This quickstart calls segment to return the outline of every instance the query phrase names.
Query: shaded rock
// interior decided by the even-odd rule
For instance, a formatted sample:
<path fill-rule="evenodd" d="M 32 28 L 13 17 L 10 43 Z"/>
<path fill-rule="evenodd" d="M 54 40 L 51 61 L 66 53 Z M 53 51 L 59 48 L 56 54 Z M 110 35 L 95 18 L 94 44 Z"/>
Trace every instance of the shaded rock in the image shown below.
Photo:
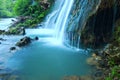
<path fill-rule="evenodd" d="M 1 41 L 0 43 L 1 45 Z"/>
<path fill-rule="evenodd" d="M 4 33 L 6 31 L 4 30 L 0 30 L 0 35 Z"/>
<path fill-rule="evenodd" d="M 36 35 L 35 40 L 39 40 L 39 39 Z"/>
<path fill-rule="evenodd" d="M 6 39 L 0 38 L 1 41 L 6 41 Z"/>
<path fill-rule="evenodd" d="M 94 80 L 92 76 L 87 75 L 85 76 L 80 76 L 80 79 L 78 80 Z"/>
<path fill-rule="evenodd" d="M 50 6 L 50 2 L 49 2 L 45 0 L 41 1 L 40 0 L 40 4 L 43 9 L 48 9 Z"/>
<path fill-rule="evenodd" d="M 14 27 L 16 28 L 13 27 L 11 28 L 7 31 L 4 33 L 7 35 L 25 35 L 26 33 L 25 32 L 25 28 L 23 27 Z"/>
<path fill-rule="evenodd" d="M 12 20 L 14 23 L 10 26 L 12 27 L 16 27 L 16 25 L 20 23 L 25 23 L 23 22 L 27 19 L 31 19 L 31 17 L 29 16 L 20 16 L 15 19 L 17 20 Z"/>
<path fill-rule="evenodd" d="M 91 41 L 94 43 L 91 44 L 91 42 L 87 42 L 88 45 L 86 46 L 90 45 L 95 46 L 93 47 L 97 47 L 101 45 L 102 44 L 108 43 L 112 40 L 112 36 L 114 28 L 117 24 L 115 23 L 119 23 L 117 22 L 119 18 L 120 20 L 120 3 L 119 5 L 120 1 L 118 0 L 101 0 L 101 2 L 99 6 L 98 5 L 98 9 L 94 14 L 90 15 L 90 16 L 87 21 L 85 26 L 82 31 L 83 32 L 85 32 L 81 34 L 81 41 L 85 46 L 84 42 L 85 44 L 85 41 L 90 39 L 89 35 L 93 35 L 94 37 L 95 38 Z"/>
<path fill-rule="evenodd" d="M 97 60 L 94 59 L 96 58 L 91 57 L 87 59 L 87 63 L 90 65 L 97 66 L 99 65 Z"/>
<path fill-rule="evenodd" d="M 99 70 L 97 71 L 96 71 L 94 75 L 95 77 L 99 77 L 103 76 L 103 72 Z"/>
<path fill-rule="evenodd" d="M 28 45 L 30 43 L 31 43 L 32 38 L 31 40 L 31 38 L 26 36 L 27 37 L 25 37 L 21 39 L 20 40 L 20 41 L 16 43 L 16 46 L 21 47 Z"/>
<path fill-rule="evenodd" d="M 7 79 L 10 80 L 21 80 L 18 78 L 20 77 L 16 75 L 12 75 Z"/>
<path fill-rule="evenodd" d="M 11 50 L 16 50 L 16 47 L 11 47 L 10 50 L 13 51 Z"/>

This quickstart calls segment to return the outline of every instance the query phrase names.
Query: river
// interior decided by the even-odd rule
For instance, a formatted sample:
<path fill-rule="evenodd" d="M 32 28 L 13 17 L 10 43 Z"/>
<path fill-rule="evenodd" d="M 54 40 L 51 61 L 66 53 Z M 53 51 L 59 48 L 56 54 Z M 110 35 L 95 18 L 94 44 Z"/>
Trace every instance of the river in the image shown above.
<path fill-rule="evenodd" d="M 39 39 L 38 41 L 34 41 L 29 45 L 23 48 L 19 48 L 15 51 L 14 52 L 10 52 L 9 48 L 15 45 L 15 44 L 20 38 L 25 37 L 23 36 L 0 36 L 1 37 L 7 40 L 5 41 L 1 41 L 2 44 L 0 44 L 0 64 L 1 62 L 0 68 L 6 68 L 10 69 L 14 71 L 18 71 L 20 80 L 62 80 L 63 77 L 68 76 L 79 75 L 77 76 L 83 75 L 87 75 L 91 74 L 91 72 L 92 68 L 86 62 L 86 60 L 89 56 L 88 52 L 87 52 L 84 50 L 80 49 L 78 50 L 67 47 L 57 41 L 53 36 L 54 30 L 50 29 L 26 29 L 26 33 L 27 33 L 25 36 L 29 36 L 32 38 L 33 38 L 38 35 Z M 0 23 L 1 24 L 3 25 L 3 23 L 6 25 L 10 24 L 9 23 L 7 24 L 5 23 L 7 19 L 3 19 L 2 23 Z"/>
<path fill-rule="evenodd" d="M 55 31 L 53 31 L 49 29 L 27 29 L 27 36 L 33 37 L 38 36 L 39 36 L 39 40 L 37 41 L 32 42 L 31 44 L 15 52 L 13 56 L 9 58 L 10 59 L 6 62 L 5 66 L 10 69 L 19 71 L 22 74 L 19 74 L 21 80 L 62 80 L 63 77 L 68 76 L 79 75 L 77 76 L 83 75 L 87 75 L 91 74 L 91 66 L 90 66 L 86 63 L 86 59 L 90 56 L 89 55 L 86 51 L 82 50 L 82 49 L 78 51 L 65 46 L 55 42 L 57 42 L 50 34 Z M 46 32 L 48 33 L 45 33 Z"/>

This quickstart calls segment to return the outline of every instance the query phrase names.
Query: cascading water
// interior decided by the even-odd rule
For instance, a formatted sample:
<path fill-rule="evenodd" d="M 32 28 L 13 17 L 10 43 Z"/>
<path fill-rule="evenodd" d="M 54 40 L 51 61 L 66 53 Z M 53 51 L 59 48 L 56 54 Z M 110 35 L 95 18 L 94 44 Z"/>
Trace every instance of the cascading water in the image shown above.
<path fill-rule="evenodd" d="M 55 37 L 56 37 L 58 41 L 62 42 L 64 37 L 63 38 L 64 34 L 64 31 L 68 17 L 70 13 L 71 9 L 73 5 L 74 0 L 68 1 L 70 0 L 65 0 L 64 2 L 63 0 L 63 5 L 59 12 L 59 16 L 58 16 L 55 26 Z"/>
<path fill-rule="evenodd" d="M 49 16 L 48 14 L 47 19 L 45 23 L 45 28 L 52 28 L 56 25 L 55 24 L 56 15 L 58 11 L 56 10 L 57 11 L 53 11 Z M 50 25 L 50 26 L 49 27 L 49 25 Z"/>
<path fill-rule="evenodd" d="M 64 35 L 64 31 L 67 23 L 68 17 L 70 13 L 71 9 L 73 5 L 74 0 L 57 0 L 54 6 L 55 6 L 53 9 L 55 10 L 50 14 L 48 15 L 46 19 L 45 23 L 44 27 L 45 25 L 45 28 L 52 28 L 54 30 L 54 34 L 53 35 L 56 40 L 57 38 L 57 42 L 60 43 L 64 42 L 63 41 Z M 56 6 L 58 8 L 55 8 Z"/>
<path fill-rule="evenodd" d="M 62 43 L 64 42 L 65 44 L 69 44 L 71 46 L 78 48 L 80 48 L 80 32 L 83 27 L 84 29 L 84 27 L 86 23 L 86 21 L 90 15 L 95 13 L 96 12 L 99 5 L 101 1 L 102 0 L 90 0 L 92 1 L 86 0 L 75 0 L 77 1 L 71 0 L 58 0 L 55 2 L 60 3 L 59 5 L 57 4 L 55 4 L 55 8 L 56 6 L 57 5 L 57 8 L 53 9 L 55 10 L 49 15 L 48 16 L 47 20 L 45 24 L 45 27 L 48 28 L 54 28 L 55 34 L 54 32 L 54 37 L 56 38 L 58 43 Z"/>
<path fill-rule="evenodd" d="M 66 37 L 65 36 L 65 40 L 66 38 L 65 43 L 68 43 L 66 44 L 74 47 L 79 48 L 80 48 L 80 39 L 81 31 L 84 27 L 86 23 L 86 21 L 90 15 L 94 14 L 97 10 L 99 5 L 100 5 L 101 1 L 102 0 L 77 0 L 74 2 L 74 6 L 72 8 L 71 12 L 69 16 L 70 18 L 68 20 L 68 25 L 65 31 Z"/>

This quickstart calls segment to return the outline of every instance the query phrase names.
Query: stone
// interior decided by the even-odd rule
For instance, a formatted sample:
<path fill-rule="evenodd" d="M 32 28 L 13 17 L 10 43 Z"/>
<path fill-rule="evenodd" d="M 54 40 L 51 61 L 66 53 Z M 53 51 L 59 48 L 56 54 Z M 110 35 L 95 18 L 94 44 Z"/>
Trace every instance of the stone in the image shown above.
<path fill-rule="evenodd" d="M 23 27 L 10 27 L 12 28 L 8 28 L 10 29 L 3 34 L 10 35 L 25 35 L 26 33 L 25 32 L 25 28 Z"/>
<path fill-rule="evenodd" d="M 36 35 L 35 40 L 39 40 L 39 39 Z"/>
<path fill-rule="evenodd" d="M 6 41 L 6 39 L 0 38 L 1 41 Z"/>
<path fill-rule="evenodd" d="M 95 77 L 99 77 L 103 76 L 103 72 L 99 70 L 97 71 L 96 71 L 94 75 Z"/>
<path fill-rule="evenodd" d="M 0 35 L 4 33 L 6 31 L 4 30 L 0 30 Z"/>
<path fill-rule="evenodd" d="M 26 36 L 27 37 L 25 37 L 21 39 L 19 39 L 21 40 L 16 43 L 16 46 L 21 47 L 28 45 L 30 43 L 31 43 L 32 38 L 31 40 L 31 38 Z"/>
<path fill-rule="evenodd" d="M 118 0 L 113 1 L 115 0 L 101 0 L 101 2 L 99 6 L 98 5 L 98 10 L 94 13 L 96 14 L 91 15 L 88 19 L 84 29 L 83 31 L 86 31 L 83 33 L 86 33 L 80 36 L 88 36 L 93 34 L 94 32 L 94 38 L 95 36 L 94 43 L 94 44 L 91 45 L 99 46 L 104 43 L 109 43 L 111 41 L 112 37 L 111 38 L 113 30 L 113 24 L 114 26 L 116 22 L 119 18 L 120 20 L 120 14 L 119 16 L 120 12 L 120 3 L 119 5 L 120 1 Z M 90 38 L 88 37 L 86 37 L 85 40 Z M 113 12 L 116 11 L 116 14 Z M 84 42 L 84 38 L 82 41 Z M 116 7 L 115 5 L 116 3 Z M 113 20 L 114 18 L 114 22 Z M 93 25 L 94 23 L 94 27 Z"/>
<path fill-rule="evenodd" d="M 87 59 L 87 63 L 90 65 L 97 66 L 98 64 L 98 62 L 95 58 L 91 57 Z"/>
<path fill-rule="evenodd" d="M 46 9 L 50 7 L 50 3 L 49 2 L 44 0 L 45 1 L 40 1 L 40 4 L 43 9 Z"/>
<path fill-rule="evenodd" d="M 11 50 L 16 50 L 16 47 L 11 47 L 10 50 L 13 51 Z"/>
<path fill-rule="evenodd" d="M 15 75 L 11 75 L 8 79 L 9 80 L 19 80 L 19 76 Z"/>

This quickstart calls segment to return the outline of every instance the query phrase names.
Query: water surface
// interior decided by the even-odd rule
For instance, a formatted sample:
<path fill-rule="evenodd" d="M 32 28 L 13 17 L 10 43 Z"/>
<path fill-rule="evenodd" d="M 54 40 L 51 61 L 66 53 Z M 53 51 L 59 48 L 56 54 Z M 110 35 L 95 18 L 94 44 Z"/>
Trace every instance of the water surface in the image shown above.
<path fill-rule="evenodd" d="M 49 35 L 53 32 L 52 30 L 42 29 L 33 30 L 29 29 L 31 30 L 27 30 L 27 32 L 31 32 L 31 35 L 30 33 L 26 34 L 34 38 L 35 36 L 39 36 L 39 40 L 38 41 L 34 41 L 29 45 L 25 47 L 20 50 L 19 50 L 10 58 L 6 64 L 7 67 L 10 68 L 15 69 L 13 70 L 17 70 L 22 74 L 18 75 L 23 79 L 21 80 L 63 80 L 61 79 L 65 76 L 80 75 L 85 75 L 90 74 L 91 70 L 91 68 L 90 66 L 86 64 L 86 60 L 89 56 L 90 55 L 86 55 L 86 51 L 82 50 L 77 51 L 73 49 L 66 47 L 65 46 L 58 43 L 57 42 L 52 36 L 53 35 Z M 36 31 L 33 35 L 32 31 L 33 32 Z"/>

